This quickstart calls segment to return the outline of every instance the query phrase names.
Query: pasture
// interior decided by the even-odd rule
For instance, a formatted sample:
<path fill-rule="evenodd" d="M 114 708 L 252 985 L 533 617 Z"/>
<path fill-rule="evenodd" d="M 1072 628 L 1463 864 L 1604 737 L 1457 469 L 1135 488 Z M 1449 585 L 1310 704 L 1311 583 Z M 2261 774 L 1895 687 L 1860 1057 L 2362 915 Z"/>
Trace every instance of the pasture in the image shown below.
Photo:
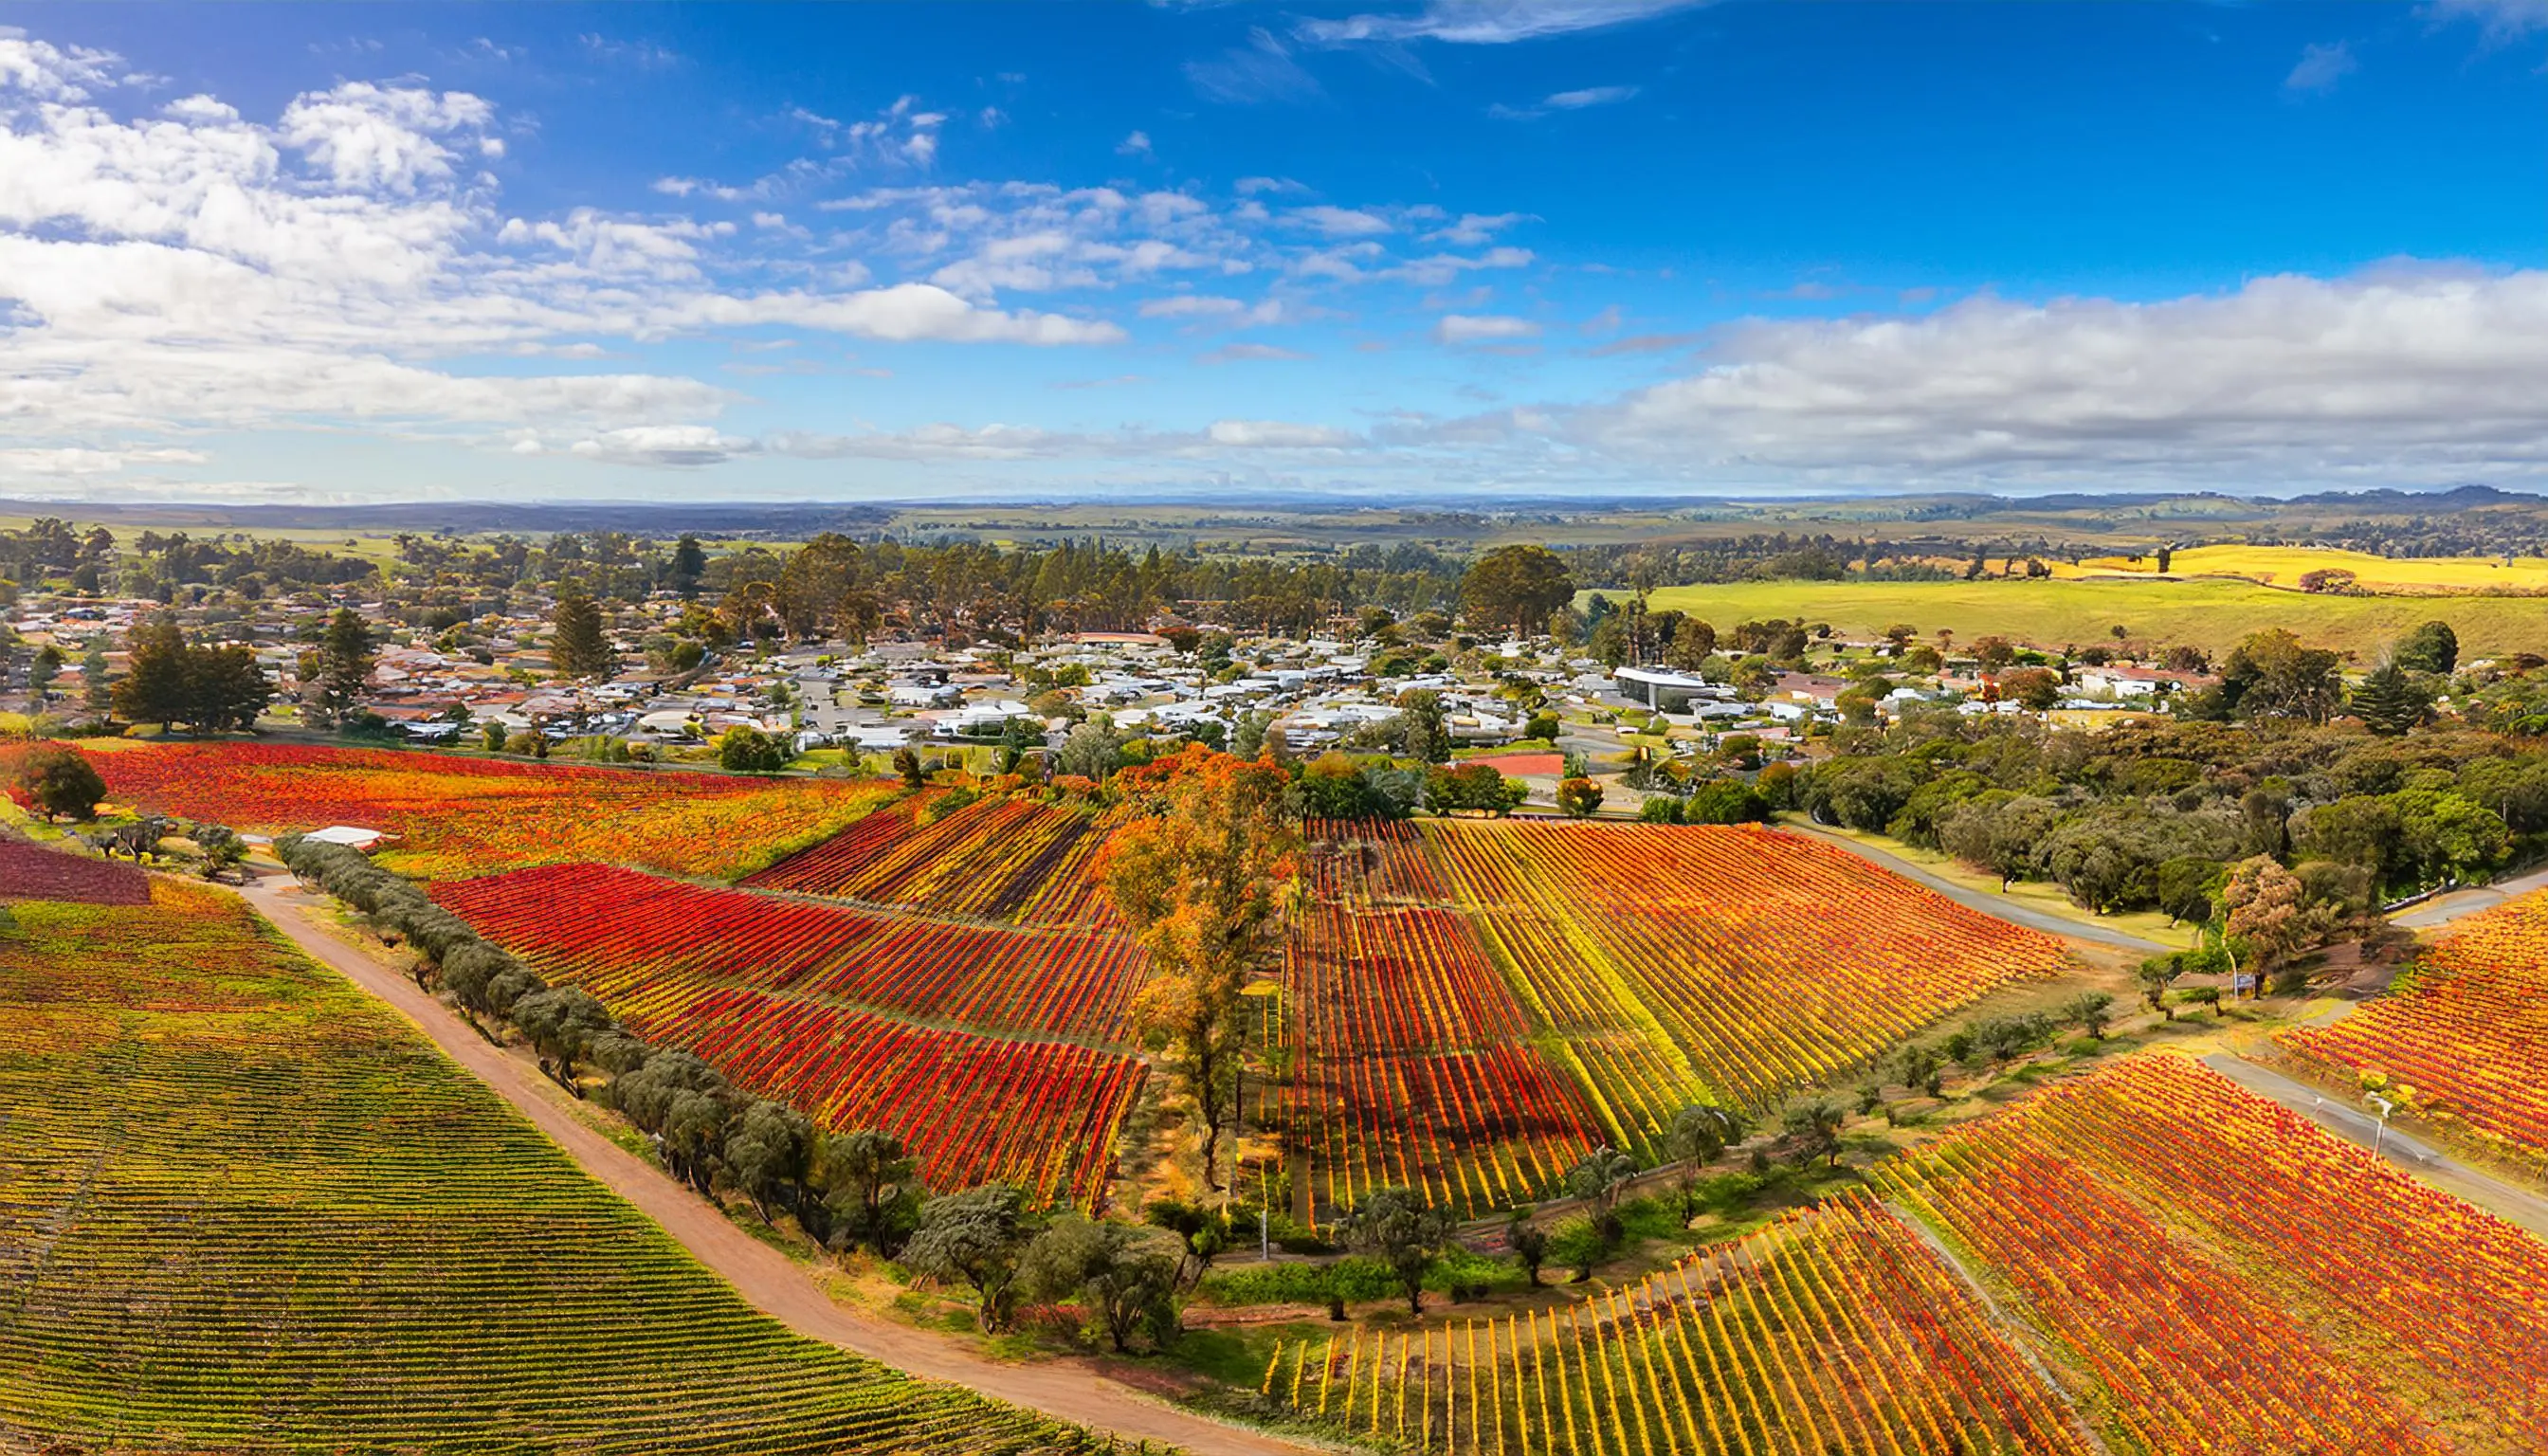
<path fill-rule="evenodd" d="M 2200 646 L 2218 660 L 2248 634 L 2266 626 L 2284 626 L 2310 645 L 2342 651 L 2367 668 L 2388 645 L 2428 619 L 2449 622 L 2460 639 L 2463 660 L 2538 649 L 2548 641 L 2548 596 L 2354 596 L 2308 593 L 2231 579 L 2163 580 L 2113 578 L 2023 580 L 1987 578 L 1970 582 L 1923 583 L 1775 581 L 1665 588 L 1653 592 L 1650 606 L 1693 613 L 1725 632 L 1741 621 L 1778 618 L 1830 624 L 1838 635 L 1865 641 L 1896 623 L 1910 623 L 1925 637 L 1947 628 L 1960 644 L 1991 634 L 2049 649 L 2113 643 L 2117 625 L 2136 643 Z"/>

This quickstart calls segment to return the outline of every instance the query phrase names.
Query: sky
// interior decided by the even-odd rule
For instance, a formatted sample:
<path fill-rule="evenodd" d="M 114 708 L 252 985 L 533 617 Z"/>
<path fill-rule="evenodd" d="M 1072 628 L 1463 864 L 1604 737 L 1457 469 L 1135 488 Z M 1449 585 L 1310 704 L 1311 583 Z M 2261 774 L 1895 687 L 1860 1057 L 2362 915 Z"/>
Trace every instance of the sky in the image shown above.
<path fill-rule="evenodd" d="M 0 498 L 357 504 L 411 500 L 1205 500 L 1293 492 L 1371 502 L 1565 497 L 2325 490 L 2548 480 L 2548 0 L 2429 0 L 2418 4 L 1700 3 L 1679 0 L 1368 0 L 1338 5 L 1007 3 L 918 5 L 0 5 Z"/>

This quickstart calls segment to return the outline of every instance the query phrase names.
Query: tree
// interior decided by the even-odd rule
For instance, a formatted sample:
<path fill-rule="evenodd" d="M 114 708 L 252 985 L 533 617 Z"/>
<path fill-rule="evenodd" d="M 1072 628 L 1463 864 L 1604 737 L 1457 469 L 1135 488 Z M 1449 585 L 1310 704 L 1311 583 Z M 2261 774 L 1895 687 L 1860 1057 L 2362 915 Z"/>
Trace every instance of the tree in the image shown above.
<path fill-rule="evenodd" d="M 1106 853 L 1104 875 L 1111 901 L 1150 956 L 1151 973 L 1133 1005 L 1133 1023 L 1148 1043 L 1171 1049 L 1173 1074 L 1196 1110 L 1205 1188 L 1218 1191 L 1217 1150 L 1223 1124 L 1235 1101 L 1244 1027 L 1236 1011 L 1247 979 L 1280 957 L 1286 909 L 1297 890 L 1299 834 L 1284 812 L 1289 776 L 1267 760 L 1250 763 L 1191 747 L 1178 757 L 1151 767 L 1134 786 L 1141 815 L 1117 832 Z"/>
<path fill-rule="evenodd" d="M 184 652 L 184 694 L 181 720 L 202 731 L 242 730 L 252 727 L 271 699 L 271 685 L 251 649 L 241 644 L 219 647 L 190 647 Z"/>
<path fill-rule="evenodd" d="M 2257 856 L 2232 864 L 2222 895 L 2227 935 L 2248 947 L 2256 976 L 2257 994 L 2262 995 L 2263 970 L 2301 949 L 2308 929 L 2301 914 L 2304 895 L 2300 879 L 2269 857 Z"/>
<path fill-rule="evenodd" d="M 2021 668 L 2001 675 L 1998 680 L 1999 691 L 2004 698 L 2016 701 L 2032 712 L 2049 711 L 2059 699 L 2061 682 L 2060 675 L 2047 668 Z"/>
<path fill-rule="evenodd" d="M 2385 736 L 2401 736 L 2424 722 L 2430 711 L 2432 695 L 2419 685 L 2394 660 L 2375 668 L 2351 693 L 2349 708 L 2373 733 Z"/>
<path fill-rule="evenodd" d="M 678 539 L 671 563 L 671 578 L 674 587 L 683 600 L 695 599 L 707 563 L 706 554 L 695 535 L 685 533 Z"/>
<path fill-rule="evenodd" d="M 1177 1258 L 1161 1249 L 1156 1238 L 1121 1222 L 1088 1220 L 1073 1213 L 1053 1222 L 1035 1236 L 1022 1258 L 1019 1281 L 1031 1298 L 1051 1304 L 1077 1296 L 1091 1323 L 1103 1330 L 1116 1352 L 1128 1352 L 1135 1335 L 1146 1328 L 1163 1345 L 1176 1329 Z"/>
<path fill-rule="evenodd" d="M 572 584 L 561 590 L 551 616 L 554 632 L 550 653 L 553 668 L 559 675 L 571 678 L 604 677 L 616 670 L 617 658 L 606 636 L 598 603 Z"/>
<path fill-rule="evenodd" d="M 1560 809 L 1571 817 L 1583 818 L 1592 815 L 1600 808 L 1604 798 L 1604 791 L 1601 785 L 1592 778 L 1579 776 L 1564 779 L 1558 786 L 1556 797 Z"/>
<path fill-rule="evenodd" d="M 1696 1188 L 1705 1168 L 1744 1135 L 1740 1116 L 1718 1105 L 1696 1104 L 1679 1110 L 1665 1130 L 1663 1144 L 1667 1155 L 1677 1163 L 1676 1184 L 1681 1200 L 1682 1221 L 1685 1228 L 1696 1215 Z"/>
<path fill-rule="evenodd" d="M 32 807 L 49 822 L 64 816 L 83 821 L 93 818 L 98 804 L 106 797 L 107 786 L 93 764 L 76 749 L 54 744 L 40 744 L 23 754 L 14 781 Z"/>
<path fill-rule="evenodd" d="M 1537 1288 L 1550 1243 L 1548 1232 L 1532 1222 L 1534 1210 L 1528 1205 L 1514 1207 L 1508 1218 L 1505 1231 L 1506 1243 L 1525 1272 L 1531 1285 Z"/>
<path fill-rule="evenodd" d="M 30 665 L 29 676 L 29 688 L 41 697 L 46 693 L 67 659 L 56 644 L 48 642 L 35 653 Z"/>
<path fill-rule="evenodd" d="M 2277 718 L 2323 724 L 2344 698 L 2336 652 L 2307 648 L 2289 631 L 2277 628 L 2256 632 L 2242 640 L 2223 666 L 2218 691 L 2229 710 L 2246 719 Z"/>
<path fill-rule="evenodd" d="M 94 713 L 107 713 L 113 709 L 113 684 L 110 679 L 110 662 L 103 638 L 93 639 L 82 660 L 83 708 Z"/>
<path fill-rule="evenodd" d="M 1666 653 L 1667 664 L 1674 669 L 1684 673 L 1697 671 L 1716 650 L 1717 635 L 1711 624 L 1693 616 L 1684 616 L 1675 628 Z"/>
<path fill-rule="evenodd" d="M 1419 763 L 1442 764 L 1451 760 L 1453 744 L 1448 729 L 1440 693 L 1430 689 L 1412 689 L 1400 694 L 1397 700 L 1399 715 L 1397 722 L 1399 751 L 1407 758 Z"/>
<path fill-rule="evenodd" d="M 128 643 L 128 669 L 126 677 L 114 686 L 114 711 L 129 721 L 172 726 L 185 718 L 187 709 L 186 647 L 181 629 L 172 618 L 163 617 L 134 629 Z"/>
<path fill-rule="evenodd" d="M 1825 1099 L 1814 1099 L 1786 1108 L 1782 1120 L 1782 1130 L 1800 1162 L 1811 1162 L 1814 1158 L 1827 1156 L 1834 1167 L 1838 1165 L 1842 1149 L 1840 1134 L 1845 1124 L 1845 1115 L 1839 1106 Z"/>
<path fill-rule="evenodd" d="M 564 1087 L 582 1096 L 575 1080 L 575 1059 L 584 1052 L 592 1038 L 609 1029 L 613 1021 L 603 1003 L 580 987 L 547 989 L 522 998 L 511 1007 L 509 1015 L 540 1055 L 542 1068 Z"/>
<path fill-rule="evenodd" d="M 1972 650 L 1978 665 L 1983 672 L 1995 675 L 2009 668 L 2015 660 L 2015 648 L 2005 636 L 1988 635 L 1975 640 Z"/>
<path fill-rule="evenodd" d="M 2111 994 L 2100 991 L 2087 991 L 2075 996 L 2064 1008 L 2064 1018 L 2083 1029 L 2093 1040 L 2102 1041 L 2109 1022 L 2114 998 Z"/>
<path fill-rule="evenodd" d="M 1020 1265 L 1037 1229 L 1022 1191 L 1007 1183 L 995 1182 L 929 1200 L 920 1211 L 919 1226 L 903 1249 L 902 1262 L 926 1278 L 961 1281 L 977 1295 L 977 1324 L 988 1333 L 1005 1327 L 1013 1313 Z"/>
<path fill-rule="evenodd" d="M 2392 662 L 2408 672 L 2446 676 L 2453 672 L 2457 663 L 2459 643 L 2454 630 L 2446 621 L 2433 620 L 2420 625 L 2398 643 L 2392 655 Z"/>
<path fill-rule="evenodd" d="M 321 636 L 316 656 L 310 696 L 304 707 L 311 727 L 329 732 L 345 725 L 355 713 L 375 660 L 375 642 L 364 616 L 353 608 L 341 608 L 332 614 Z"/>
<path fill-rule="evenodd" d="M 1435 768 L 1426 774 L 1423 793 L 1426 807 L 1436 813 L 1447 813 L 1463 809 L 1482 810 L 1499 816 L 1525 801 L 1527 790 L 1520 782 L 1505 779 L 1491 764 L 1473 764 L 1458 768 Z"/>
<path fill-rule="evenodd" d="M 1072 727 L 1052 761 L 1055 774 L 1073 774 L 1101 782 L 1116 770 L 1125 741 L 1105 714 L 1100 714 L 1090 720 Z"/>
<path fill-rule="evenodd" d="M 1216 1257 L 1230 1245 L 1232 1230 L 1228 1211 L 1175 1198 L 1155 1199 L 1142 1210 L 1145 1223 L 1178 1235 L 1184 1251 L 1187 1284 L 1198 1284 Z"/>
<path fill-rule="evenodd" d="M 1596 1147 L 1567 1173 L 1566 1190 L 1584 1205 L 1597 1247 L 1604 1253 L 1615 1248 L 1625 1232 L 1616 1208 L 1619 1196 L 1638 1171 L 1635 1159 L 1629 1153 L 1605 1146 Z"/>
<path fill-rule="evenodd" d="M 891 1253 L 915 1225 L 923 1192 L 917 1177 L 917 1161 L 898 1138 L 888 1133 L 860 1129 L 824 1137 L 817 1152 L 815 1174 L 827 1196 L 827 1205 L 835 1223 L 831 1240 L 836 1247 L 863 1244 L 881 1254 Z"/>
<path fill-rule="evenodd" d="M 784 1103 L 756 1099 L 747 1104 L 728 1130 L 723 1154 L 725 1163 L 765 1224 L 770 1223 L 773 1203 L 796 1209 L 813 1166 L 817 1136 L 806 1116 Z"/>
<path fill-rule="evenodd" d="M 918 753 L 906 745 L 896 749 L 892 757 L 893 772 L 898 775 L 907 789 L 919 789 L 927 783 L 927 772 Z"/>
<path fill-rule="evenodd" d="M 2166 999 L 2168 990 L 2187 971 L 2182 956 L 2175 954 L 2148 956 L 2135 969 L 2143 1002 L 2150 1010 L 2158 1012 L 2166 1021 L 2173 1022 L 2174 1014 Z"/>
<path fill-rule="evenodd" d="M 747 723 L 728 729 L 718 740 L 719 765 L 730 772 L 761 774 L 774 774 L 782 772 L 793 758 L 793 746 L 787 736 L 769 733 Z"/>
<path fill-rule="evenodd" d="M 1517 545 L 1495 548 L 1481 556 L 1468 570 L 1461 583 L 1461 599 L 1468 616 L 1478 623 L 1509 624 L 1516 635 L 1527 635 L 1572 600 L 1576 587 L 1563 560 L 1543 545 Z"/>
<path fill-rule="evenodd" d="M 1406 1188 L 1382 1188 L 1367 1195 L 1338 1222 L 1338 1235 L 1345 1246 L 1385 1264 L 1398 1279 L 1411 1314 L 1421 1315 L 1422 1281 L 1456 1228 L 1449 1212 L 1428 1206 L 1421 1196 Z"/>

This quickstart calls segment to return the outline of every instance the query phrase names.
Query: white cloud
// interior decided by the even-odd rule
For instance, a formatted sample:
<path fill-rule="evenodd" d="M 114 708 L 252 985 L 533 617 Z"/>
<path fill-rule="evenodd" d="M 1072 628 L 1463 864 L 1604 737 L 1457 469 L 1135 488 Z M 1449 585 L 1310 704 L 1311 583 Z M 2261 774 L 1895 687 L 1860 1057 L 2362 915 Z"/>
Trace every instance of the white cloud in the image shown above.
<path fill-rule="evenodd" d="M 476 96 L 458 92 L 435 93 L 418 88 L 383 88 L 364 82 L 344 82 L 325 94 L 305 94 L 292 100 L 282 115 L 279 135 L 284 143 L 306 153 L 313 162 L 329 170 L 335 187 L 358 192 L 384 191 L 412 196 L 419 183 L 450 178 L 452 154 L 435 138 L 446 134 L 481 132 L 493 119 L 493 107 Z"/>
<path fill-rule="evenodd" d="M 1472 316 L 1452 314 L 1443 316 L 1435 324 L 1434 335 L 1437 342 L 1448 345 L 1461 345 L 1485 342 L 1504 342 L 1536 338 L 1541 333 L 1541 326 L 1532 320 L 1508 316 Z"/>
<path fill-rule="evenodd" d="M 1288 217 L 1329 238 L 1363 237 L 1389 233 L 1394 230 L 1392 224 L 1372 212 L 1325 205 L 1316 205 L 1292 209 Z"/>
<path fill-rule="evenodd" d="M 1243 197 L 1265 194 L 1285 195 L 1303 193 L 1310 190 L 1302 184 L 1289 178 L 1278 178 L 1262 176 L 1249 176 L 1238 179 L 1234 186 L 1234 192 Z"/>
<path fill-rule="evenodd" d="M 1292 449 L 1314 448 L 1330 449 L 1346 447 L 1358 442 L 1351 432 L 1331 427 L 1265 420 L 1225 419 L 1211 423 L 1206 432 L 1207 438 L 1215 445 L 1259 448 Z"/>
<path fill-rule="evenodd" d="M 1634 98 L 1641 88 L 1631 85 L 1612 85 L 1557 92 L 1546 97 L 1542 104 L 1552 109 L 1565 110 L 1576 110 L 1614 104 Z"/>
<path fill-rule="evenodd" d="M 2346 42 L 2305 45 L 2301 57 L 2285 78 L 2283 85 L 2287 93 L 2323 93 L 2333 90 L 2338 82 L 2358 69 L 2358 64 Z"/>
<path fill-rule="evenodd" d="M 1193 88 L 1208 100 L 1233 105 L 1307 101 L 1323 94 L 1318 82 L 1291 57 L 1289 47 L 1264 28 L 1254 28 L 1247 46 L 1228 48 L 1216 57 L 1187 61 L 1182 68 Z"/>
<path fill-rule="evenodd" d="M 2337 281 L 2279 275 L 2230 293 L 2143 304 L 2073 298 L 2037 306 L 1981 297 L 1926 317 L 1754 323 L 1722 340 L 1705 372 L 1645 390 L 1577 422 L 1585 439 L 1621 452 L 1899 480 L 1934 476 L 2128 482 L 2144 478 L 2436 481 L 2548 470 L 2548 271 L 2492 275 L 2391 269 Z"/>
<path fill-rule="evenodd" d="M 1181 295 L 1144 302 L 1138 311 L 1142 318 L 1183 318 L 1224 317 L 1243 312 L 1247 306 L 1237 299 L 1212 296 Z"/>
<path fill-rule="evenodd" d="M 2548 0 L 2432 0 L 2425 8 L 2427 14 L 2440 21 L 2468 19 L 2480 24 L 2491 42 L 2500 43 L 2519 38 L 2535 30 L 2548 29 Z"/>
<path fill-rule="evenodd" d="M 1198 362 L 1210 364 L 1256 361 L 1296 361 L 1311 358 L 1308 353 L 1256 342 L 1233 342 L 1198 356 Z"/>
<path fill-rule="evenodd" d="M 1119 155 L 1146 157 L 1152 155 L 1152 142 L 1144 131 L 1135 130 L 1115 148 Z"/>
<path fill-rule="evenodd" d="M 742 454 L 752 453 L 760 447 L 752 440 L 727 435 L 708 425 L 639 425 L 618 429 L 574 443 L 567 452 L 578 457 L 612 464 L 669 467 L 696 467 L 721 463 Z"/>
<path fill-rule="evenodd" d="M 1477 246 L 1490 242 L 1496 233 L 1527 219 L 1527 215 L 1514 213 L 1492 215 L 1465 214 L 1455 223 L 1425 235 L 1426 239 L 1463 246 Z"/>
<path fill-rule="evenodd" d="M 864 263 L 837 253 L 808 258 L 784 289 L 724 287 L 743 223 L 682 216 L 632 217 L 580 208 L 562 216 L 505 218 L 464 158 L 488 156 L 495 109 L 475 95 L 352 81 L 291 99 L 268 126 L 210 96 L 185 97 L 128 119 L 81 98 L 123 90 L 132 78 L 115 58 L 0 35 L 0 447 L 88 450 L 102 437 L 196 428 L 344 427 L 454 435 L 530 426 L 598 442 L 605 459 L 648 446 L 616 432 L 714 415 L 734 398 L 726 390 L 680 375 L 486 372 L 485 358 L 583 360 L 602 355 L 601 339 L 643 342 L 732 327 L 789 327 L 879 340 L 1068 344 L 1113 342 L 1125 334 L 1104 320 L 1014 309 L 917 280 L 870 287 Z M 906 98 L 889 112 L 897 148 L 944 121 Z M 752 219 L 761 248 L 813 246 L 774 210 Z M 1174 260 L 1128 242 L 1113 264 L 1127 277 Z M 1124 203 L 1131 213 L 1175 218 L 1176 208 Z M 103 453 L 147 459 L 140 444 Z"/>
<path fill-rule="evenodd" d="M 136 464 L 204 464 L 211 458 L 199 450 L 175 448 L 105 450 L 81 447 L 40 448 L 0 449 L 0 478 L 12 475 L 47 477 L 84 477 L 117 474 Z"/>
<path fill-rule="evenodd" d="M 773 436 L 763 444 L 771 453 L 813 459 L 863 458 L 913 461 L 953 460 L 999 461 L 1072 459 L 1203 458 L 1263 452 L 1335 451 L 1360 447 L 1366 441 L 1350 430 L 1296 421 L 1220 419 L 1199 430 L 1079 432 L 1004 423 L 968 427 L 943 421 L 898 431 L 877 431 L 849 435 L 795 433 Z"/>
<path fill-rule="evenodd" d="M 1341 19 L 1303 21 L 1295 31 L 1301 38 L 1324 45 L 1430 40 L 1458 44 L 1505 44 L 1626 24 L 1704 4 L 1709 0 L 1428 0 L 1412 13 L 1357 15 Z"/>

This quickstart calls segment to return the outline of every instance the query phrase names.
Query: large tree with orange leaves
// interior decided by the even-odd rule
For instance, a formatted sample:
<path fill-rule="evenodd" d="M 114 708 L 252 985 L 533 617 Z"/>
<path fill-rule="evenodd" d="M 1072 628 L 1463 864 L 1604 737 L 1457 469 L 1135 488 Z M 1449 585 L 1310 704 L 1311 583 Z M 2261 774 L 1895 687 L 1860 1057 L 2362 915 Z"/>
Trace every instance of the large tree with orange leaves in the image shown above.
<path fill-rule="evenodd" d="M 1244 1028 L 1237 1009 L 1249 977 L 1278 960 L 1288 908 L 1297 892 L 1299 832 L 1287 807 L 1288 775 L 1269 760 L 1246 761 L 1194 746 L 1175 758 L 1128 773 L 1119 780 L 1143 811 L 1112 838 L 1104 880 L 1118 910 L 1149 953 L 1152 971 L 1133 1007 L 1133 1019 L 1148 1044 L 1169 1053 L 1177 1084 L 1195 1106 L 1205 1188 L 1219 1190 L 1216 1167 L 1221 1130 L 1235 1106 Z"/>

